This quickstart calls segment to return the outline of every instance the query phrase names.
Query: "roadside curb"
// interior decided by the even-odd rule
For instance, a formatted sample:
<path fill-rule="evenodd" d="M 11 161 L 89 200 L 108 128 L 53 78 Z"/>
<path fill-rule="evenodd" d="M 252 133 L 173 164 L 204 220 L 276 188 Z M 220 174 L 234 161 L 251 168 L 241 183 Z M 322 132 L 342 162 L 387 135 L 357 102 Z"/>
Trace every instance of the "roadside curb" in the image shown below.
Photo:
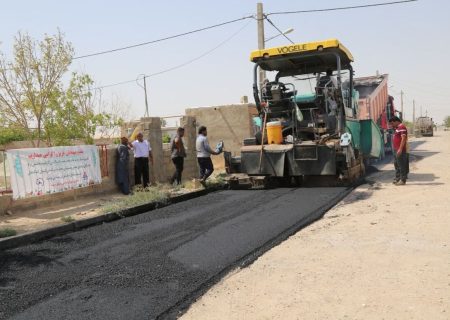
<path fill-rule="evenodd" d="M 110 222 L 124 218 L 133 216 L 160 208 L 192 199 L 220 190 L 217 188 L 207 189 L 199 190 L 175 196 L 169 198 L 167 202 L 153 202 L 126 209 L 118 212 L 111 212 L 94 217 L 76 221 L 42 230 L 27 233 L 3 239 L 0 239 L 0 251 L 14 248 L 51 238 L 55 236 L 61 235 L 76 231 L 98 224 Z"/>

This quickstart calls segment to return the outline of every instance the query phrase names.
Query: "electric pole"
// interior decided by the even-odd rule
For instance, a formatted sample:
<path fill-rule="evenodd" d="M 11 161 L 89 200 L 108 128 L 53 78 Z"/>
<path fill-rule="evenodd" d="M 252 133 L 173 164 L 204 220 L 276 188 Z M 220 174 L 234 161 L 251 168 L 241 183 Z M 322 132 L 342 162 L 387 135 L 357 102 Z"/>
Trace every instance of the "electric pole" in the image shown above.
<path fill-rule="evenodd" d="M 265 42 L 264 25 L 264 21 L 263 4 L 261 3 L 257 3 L 257 27 L 258 45 L 258 49 L 262 51 L 265 47 Z M 259 69 L 259 80 L 260 88 L 262 88 L 262 85 L 266 77 L 266 75 L 265 71 L 260 68 Z"/>
<path fill-rule="evenodd" d="M 148 105 L 147 92 L 146 81 L 146 77 L 145 75 L 143 79 L 144 81 L 144 85 L 145 101 L 145 106 L 146 108 L 145 112 L 144 117 L 149 117 L 149 110 Z"/>
<path fill-rule="evenodd" d="M 149 113 L 148 102 L 147 94 L 146 77 L 148 77 L 144 74 L 141 74 L 140 76 L 139 74 L 136 80 L 136 84 L 140 87 L 144 89 L 145 99 L 145 110 L 144 117 L 149 117 Z M 139 82 L 140 78 L 142 75 L 143 83 L 143 87 Z"/>
<path fill-rule="evenodd" d="M 402 119 L 405 119 L 404 112 L 403 104 L 404 106 L 403 100 L 403 96 L 404 92 L 402 90 L 400 91 L 401 97 L 401 109 Z"/>
<path fill-rule="evenodd" d="M 413 100 L 413 128 L 415 125 L 415 100 Z"/>

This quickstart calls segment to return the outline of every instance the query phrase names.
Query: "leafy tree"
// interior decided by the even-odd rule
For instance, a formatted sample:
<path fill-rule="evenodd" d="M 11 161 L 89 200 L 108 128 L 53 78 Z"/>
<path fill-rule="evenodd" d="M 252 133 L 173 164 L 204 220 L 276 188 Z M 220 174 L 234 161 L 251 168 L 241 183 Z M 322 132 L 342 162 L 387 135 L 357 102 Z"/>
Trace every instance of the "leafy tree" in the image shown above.
<path fill-rule="evenodd" d="M 2 126 L 0 128 L 0 145 L 3 145 L 9 143 L 13 141 L 17 141 L 26 140 L 27 136 L 26 132 L 25 132 L 20 128 Z"/>
<path fill-rule="evenodd" d="M 23 130 L 29 140 L 36 138 L 38 147 L 42 139 L 45 120 L 50 103 L 61 89 L 61 79 L 71 62 L 74 53 L 72 45 L 64 40 L 63 36 L 60 31 L 56 35 L 50 36 L 46 35 L 42 41 L 35 41 L 28 34 L 19 32 L 15 39 L 12 61 L 7 61 L 3 53 L 0 53 L 0 115 L 6 124 Z"/>
<path fill-rule="evenodd" d="M 163 134 L 162 138 L 162 142 L 165 143 L 170 143 L 171 139 L 170 135 L 166 133 L 164 134 Z"/>
<path fill-rule="evenodd" d="M 95 108 L 96 100 L 92 92 L 89 88 L 93 85 L 93 81 L 88 75 L 73 73 L 68 89 L 65 92 L 61 91 L 54 95 L 55 99 L 51 101 L 45 123 L 44 122 L 47 142 L 52 145 L 65 145 L 70 144 L 73 139 L 80 139 L 89 144 L 93 143 L 93 137 L 98 126 L 108 127 L 116 125 L 122 119 L 113 119 L 113 115 L 106 113 L 96 113 Z"/>
<path fill-rule="evenodd" d="M 13 53 L 14 61 L 7 61 L 4 55 L 0 52 L 0 119 L 3 129 L 0 133 L 0 141 L 9 141 L 16 138 L 32 140 L 33 146 L 39 147 L 41 142 L 45 140 L 50 145 L 64 145 L 71 144 L 73 139 L 80 139 L 89 144 L 93 142 L 93 137 L 97 127 L 108 128 L 119 125 L 123 121 L 117 113 L 103 111 L 97 112 L 99 101 L 91 89 L 93 82 L 89 75 L 73 73 L 68 88 L 64 89 L 62 78 L 67 71 L 73 56 L 73 49 L 71 44 L 65 41 L 63 35 L 59 32 L 55 35 L 46 37 L 41 41 L 35 41 L 27 34 L 19 33 L 15 40 Z"/>
<path fill-rule="evenodd" d="M 450 116 L 447 116 L 444 120 L 444 126 L 446 127 L 450 127 Z"/>

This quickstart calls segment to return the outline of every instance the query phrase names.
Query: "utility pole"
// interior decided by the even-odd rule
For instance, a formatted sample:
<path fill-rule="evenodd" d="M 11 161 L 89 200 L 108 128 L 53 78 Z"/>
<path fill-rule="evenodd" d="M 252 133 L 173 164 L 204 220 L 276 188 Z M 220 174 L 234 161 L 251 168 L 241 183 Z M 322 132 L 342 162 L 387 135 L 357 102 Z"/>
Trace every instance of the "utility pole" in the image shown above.
<path fill-rule="evenodd" d="M 147 93 L 146 80 L 146 76 L 143 77 L 144 82 L 144 86 L 145 100 L 145 105 L 146 109 L 145 112 L 144 117 L 149 117 L 149 111 L 148 104 Z"/>
<path fill-rule="evenodd" d="M 413 100 L 413 128 L 415 125 L 415 100 Z"/>
<path fill-rule="evenodd" d="M 401 112 L 403 120 L 405 118 L 404 114 L 404 110 L 403 105 L 404 107 L 403 98 L 404 93 L 401 89 L 400 93 L 401 95 Z"/>
<path fill-rule="evenodd" d="M 257 3 L 257 27 L 258 45 L 258 49 L 262 51 L 265 47 L 265 42 L 264 25 L 264 21 L 263 4 L 261 3 Z M 260 68 L 259 69 L 259 81 L 260 87 L 261 89 L 263 83 L 266 78 L 266 72 Z"/>

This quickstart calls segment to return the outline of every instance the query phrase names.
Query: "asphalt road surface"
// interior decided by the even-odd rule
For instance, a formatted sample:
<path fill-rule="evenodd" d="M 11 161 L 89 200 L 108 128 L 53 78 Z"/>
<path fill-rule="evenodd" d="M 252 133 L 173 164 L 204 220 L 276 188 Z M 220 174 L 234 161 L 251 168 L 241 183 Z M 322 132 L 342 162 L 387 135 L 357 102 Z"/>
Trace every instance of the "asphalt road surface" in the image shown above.
<path fill-rule="evenodd" d="M 96 226 L 28 246 L 0 252 L 0 319 L 140 319 L 173 318 L 192 301 L 234 267 L 252 262 L 258 256 L 325 212 L 328 207 L 338 202 L 348 191 L 343 188 L 311 188 L 295 189 L 282 188 L 270 190 L 222 191 L 132 217 Z"/>

